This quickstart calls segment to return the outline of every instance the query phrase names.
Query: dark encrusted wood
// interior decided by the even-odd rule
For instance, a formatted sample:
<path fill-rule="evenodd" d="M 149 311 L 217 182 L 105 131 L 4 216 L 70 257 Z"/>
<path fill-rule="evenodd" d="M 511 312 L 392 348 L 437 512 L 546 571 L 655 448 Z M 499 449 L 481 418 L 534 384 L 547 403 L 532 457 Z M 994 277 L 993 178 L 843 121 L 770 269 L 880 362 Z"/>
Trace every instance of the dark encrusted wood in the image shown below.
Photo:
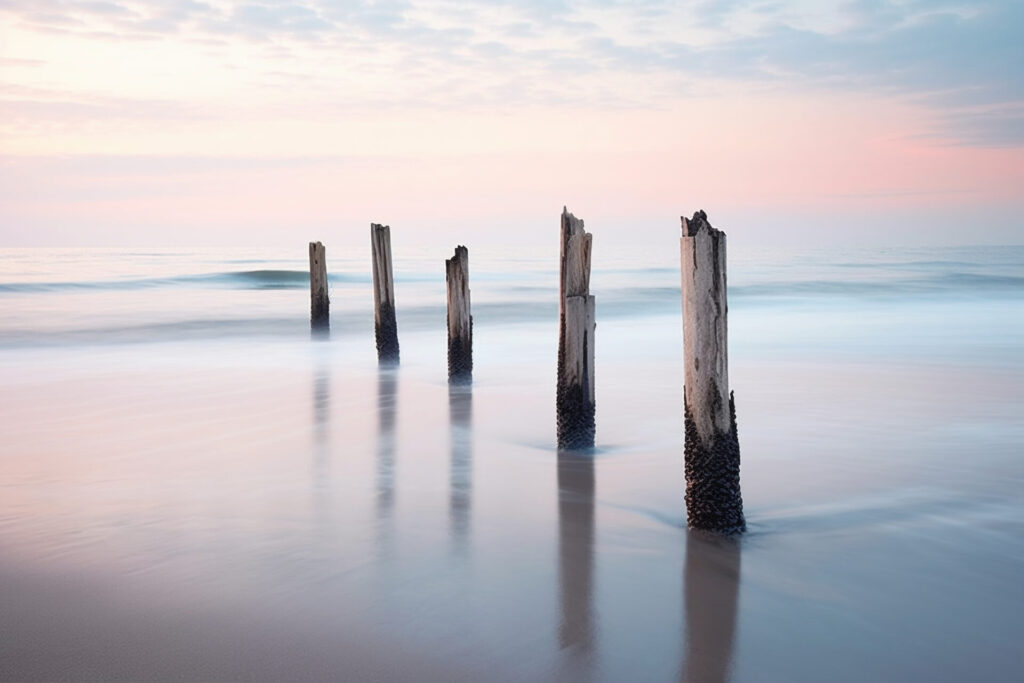
<path fill-rule="evenodd" d="M 740 486 L 740 456 L 734 399 L 730 393 L 729 408 L 731 419 L 731 429 L 726 433 L 716 433 L 712 443 L 707 444 L 701 439 L 684 397 L 684 422 L 685 430 L 684 463 L 686 482 L 686 502 L 688 525 L 693 528 L 714 531 L 726 534 L 742 533 L 746 528 Z"/>
<path fill-rule="evenodd" d="M 379 361 L 399 362 L 399 346 L 397 332 L 397 325 L 394 307 L 389 304 L 382 304 L 379 308 L 379 319 L 375 325 L 375 338 Z"/>
<path fill-rule="evenodd" d="M 572 450 L 592 448 L 595 442 L 596 428 L 596 412 L 595 403 L 585 398 L 584 387 L 578 384 L 559 385 L 557 392 L 557 432 L 559 448 Z"/>

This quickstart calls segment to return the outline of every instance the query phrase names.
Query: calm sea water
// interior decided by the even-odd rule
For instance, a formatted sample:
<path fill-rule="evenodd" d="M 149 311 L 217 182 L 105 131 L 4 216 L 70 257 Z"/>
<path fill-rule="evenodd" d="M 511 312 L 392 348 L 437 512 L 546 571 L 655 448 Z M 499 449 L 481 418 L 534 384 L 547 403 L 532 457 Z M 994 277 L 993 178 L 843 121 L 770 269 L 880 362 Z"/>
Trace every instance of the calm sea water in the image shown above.
<path fill-rule="evenodd" d="M 736 543 L 704 539 L 685 531 L 682 465 L 680 294 L 677 245 L 671 239 L 653 254 L 602 248 L 597 235 L 591 284 L 597 299 L 597 444 L 592 457 L 559 454 L 553 447 L 558 265 L 554 250 L 470 250 L 476 364 L 472 389 L 449 391 L 445 375 L 444 250 L 394 248 L 402 364 L 379 371 L 374 351 L 368 249 L 328 248 L 332 308 L 330 339 L 311 340 L 306 251 L 0 249 L 0 679 L 364 680 L 1019 681 L 1024 669 L 1024 247 L 730 251 L 730 376 L 736 396 L 749 533 Z"/>

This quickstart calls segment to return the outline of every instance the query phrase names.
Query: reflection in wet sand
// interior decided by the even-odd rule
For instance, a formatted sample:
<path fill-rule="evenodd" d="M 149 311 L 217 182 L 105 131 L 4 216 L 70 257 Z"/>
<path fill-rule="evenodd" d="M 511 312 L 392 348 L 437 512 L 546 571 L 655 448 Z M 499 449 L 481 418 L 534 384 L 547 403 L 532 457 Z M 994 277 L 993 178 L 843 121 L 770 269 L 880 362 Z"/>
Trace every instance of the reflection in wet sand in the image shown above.
<path fill-rule="evenodd" d="M 686 654 L 682 672 L 683 683 L 718 683 L 728 681 L 733 651 L 740 571 L 740 547 L 738 539 L 711 535 L 690 529 L 687 533 L 685 579 Z"/>
<path fill-rule="evenodd" d="M 312 477 L 313 505 L 316 518 L 322 523 L 327 520 L 330 504 L 329 498 L 331 461 L 330 446 L 330 377 L 329 366 L 325 363 L 318 366 L 314 376 L 313 389 L 313 448 Z"/>
<path fill-rule="evenodd" d="M 390 518 L 394 505 L 395 456 L 395 436 L 397 389 L 397 367 L 380 367 L 378 374 L 378 429 L 377 452 L 377 486 L 376 507 L 378 524 Z M 383 530 L 378 528 L 379 534 Z"/>
<path fill-rule="evenodd" d="M 449 509 L 449 532 L 454 545 L 461 550 L 465 550 L 468 540 L 471 510 L 472 484 L 472 386 L 468 384 L 449 384 L 450 437 L 451 443 Z"/>
<path fill-rule="evenodd" d="M 558 456 L 559 542 L 559 579 L 561 614 L 559 629 L 559 647 L 589 651 L 593 645 L 594 631 L 592 603 L 594 520 L 594 461 L 590 455 L 561 451 Z"/>
<path fill-rule="evenodd" d="M 330 329 L 329 320 L 318 321 L 311 322 L 311 339 L 314 341 L 330 341 Z"/>

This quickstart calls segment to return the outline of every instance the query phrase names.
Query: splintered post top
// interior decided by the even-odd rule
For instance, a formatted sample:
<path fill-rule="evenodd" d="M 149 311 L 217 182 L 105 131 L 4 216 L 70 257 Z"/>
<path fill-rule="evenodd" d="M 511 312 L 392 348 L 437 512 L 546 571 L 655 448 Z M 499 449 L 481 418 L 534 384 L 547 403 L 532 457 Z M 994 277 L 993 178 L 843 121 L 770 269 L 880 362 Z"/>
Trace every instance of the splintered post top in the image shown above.
<path fill-rule="evenodd" d="M 703 230 L 707 230 L 710 234 L 716 234 L 722 232 L 712 227 L 707 218 L 706 214 L 703 210 L 699 210 L 694 213 L 693 218 L 687 219 L 685 216 L 681 217 L 682 229 L 682 235 L 685 237 L 694 237 Z"/>

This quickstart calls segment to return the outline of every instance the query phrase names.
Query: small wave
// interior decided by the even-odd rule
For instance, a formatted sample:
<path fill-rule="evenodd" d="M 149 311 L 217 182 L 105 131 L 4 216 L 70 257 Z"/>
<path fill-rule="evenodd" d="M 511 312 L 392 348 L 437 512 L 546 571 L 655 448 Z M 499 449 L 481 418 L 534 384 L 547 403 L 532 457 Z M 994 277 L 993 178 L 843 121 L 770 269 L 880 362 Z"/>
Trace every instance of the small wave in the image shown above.
<path fill-rule="evenodd" d="M 156 278 L 145 278 L 114 280 L 47 282 L 24 282 L 0 283 L 0 293 L 40 293 L 82 290 L 87 291 L 129 290 L 178 287 L 244 289 L 299 289 L 309 286 L 309 273 L 302 270 L 263 270 L 234 271 Z M 369 277 L 335 273 L 328 276 L 330 282 L 369 282 Z"/>
<path fill-rule="evenodd" d="M 1024 277 L 1011 275 L 996 275 L 964 272 L 941 273 L 929 278 L 897 279 L 883 281 L 816 280 L 772 282 L 734 286 L 729 289 L 730 297 L 741 299 L 783 298 L 787 297 L 802 298 L 857 297 L 886 298 L 896 299 L 935 294 L 967 296 L 985 293 L 1013 293 L 1024 294 Z"/>
<path fill-rule="evenodd" d="M 237 283 L 258 288 L 295 288 L 308 285 L 310 276 L 308 272 L 296 270 L 252 270 L 233 273 L 224 273 L 213 277 L 222 279 L 227 283 Z"/>
<path fill-rule="evenodd" d="M 986 264 L 973 261 L 951 260 L 911 260 L 906 261 L 860 262 L 841 262 L 829 264 L 832 266 L 842 268 L 867 269 L 921 268 L 927 269 L 942 268 L 961 268 L 982 267 Z"/>

